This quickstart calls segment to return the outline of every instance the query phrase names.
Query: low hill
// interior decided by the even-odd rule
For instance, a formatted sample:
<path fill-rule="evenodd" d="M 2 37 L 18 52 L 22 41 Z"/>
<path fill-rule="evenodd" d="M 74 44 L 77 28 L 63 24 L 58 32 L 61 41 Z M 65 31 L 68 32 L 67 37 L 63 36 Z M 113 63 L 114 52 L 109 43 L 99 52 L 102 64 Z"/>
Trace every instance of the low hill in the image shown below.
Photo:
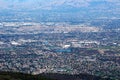
<path fill-rule="evenodd" d="M 47 73 L 49 74 L 40 74 L 43 76 L 51 79 L 60 80 L 111 80 L 107 78 L 102 78 L 97 76 L 86 74 L 80 74 L 76 75 L 64 74 L 59 74 L 55 73 L 57 74 L 53 73 L 55 74 Z"/>
<path fill-rule="evenodd" d="M 45 73 L 37 75 L 26 74 L 24 73 L 10 72 L 0 72 L 0 80 L 109 80 L 111 79 L 107 79 L 95 76 L 86 74 L 73 75 L 65 74 L 59 74 L 53 73 L 55 74 L 49 73 L 47 74 Z"/>
<path fill-rule="evenodd" d="M 22 73 L 12 72 L 0 72 L 0 80 L 55 80 L 53 79 L 46 78 L 44 77 L 39 75 L 38 77 L 38 75 L 34 75 Z"/>

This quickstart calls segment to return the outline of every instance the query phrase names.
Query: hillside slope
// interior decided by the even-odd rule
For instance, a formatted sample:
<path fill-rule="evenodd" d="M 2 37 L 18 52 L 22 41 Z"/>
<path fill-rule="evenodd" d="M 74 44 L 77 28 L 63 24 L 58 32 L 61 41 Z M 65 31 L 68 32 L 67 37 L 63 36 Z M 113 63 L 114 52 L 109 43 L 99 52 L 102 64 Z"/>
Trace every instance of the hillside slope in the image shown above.
<path fill-rule="evenodd" d="M 65 74 L 54 74 L 56 73 L 52 74 L 51 73 L 47 74 L 43 74 L 35 75 L 20 73 L 14 72 L 0 72 L 0 80 L 109 80 L 111 79 L 107 79 L 95 76 L 86 74 L 73 75 Z"/>

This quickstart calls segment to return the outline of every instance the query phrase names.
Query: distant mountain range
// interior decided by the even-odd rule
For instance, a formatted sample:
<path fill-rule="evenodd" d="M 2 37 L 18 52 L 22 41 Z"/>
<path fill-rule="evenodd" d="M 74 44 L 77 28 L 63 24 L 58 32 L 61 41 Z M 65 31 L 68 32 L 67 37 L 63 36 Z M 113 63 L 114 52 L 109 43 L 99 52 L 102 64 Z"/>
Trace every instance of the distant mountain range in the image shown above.
<path fill-rule="evenodd" d="M 25 12 L 23 11 L 34 11 L 32 12 L 37 11 L 47 11 L 46 13 L 56 12 L 58 16 L 59 15 L 62 13 L 66 13 L 66 15 L 69 14 L 73 14 L 72 16 L 78 15 L 82 16 L 83 19 L 85 17 L 90 18 L 100 19 L 103 18 L 101 19 L 110 18 L 120 18 L 120 0 L 0 0 L 0 10 L 1 8 L 0 12 L 2 10 L 8 10 L 21 11 Z"/>

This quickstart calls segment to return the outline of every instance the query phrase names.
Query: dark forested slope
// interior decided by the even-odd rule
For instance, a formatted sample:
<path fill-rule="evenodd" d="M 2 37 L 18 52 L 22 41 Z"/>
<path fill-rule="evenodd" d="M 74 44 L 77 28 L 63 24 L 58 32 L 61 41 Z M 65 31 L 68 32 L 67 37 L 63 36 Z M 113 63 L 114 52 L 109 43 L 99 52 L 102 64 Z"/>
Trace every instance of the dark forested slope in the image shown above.
<path fill-rule="evenodd" d="M 0 80 L 109 80 L 111 79 L 107 79 L 95 76 L 86 74 L 73 75 L 65 74 L 54 74 L 56 73 L 52 74 L 51 73 L 49 74 L 44 74 L 34 75 L 21 73 L 13 72 L 0 72 Z"/>

